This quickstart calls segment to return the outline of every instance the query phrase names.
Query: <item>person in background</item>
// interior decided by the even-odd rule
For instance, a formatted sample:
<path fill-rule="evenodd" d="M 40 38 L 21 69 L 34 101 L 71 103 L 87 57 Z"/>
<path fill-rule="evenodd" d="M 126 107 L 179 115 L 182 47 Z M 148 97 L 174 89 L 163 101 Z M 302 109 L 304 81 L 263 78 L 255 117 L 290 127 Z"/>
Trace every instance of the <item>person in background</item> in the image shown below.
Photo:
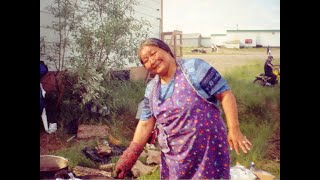
<path fill-rule="evenodd" d="M 47 132 L 49 130 L 48 127 L 47 117 L 45 107 L 45 93 L 46 93 L 42 86 L 41 81 L 44 76 L 48 73 L 48 68 L 44 62 L 42 61 L 40 61 L 40 119 L 42 120 L 44 127 L 45 131 Z"/>
<path fill-rule="evenodd" d="M 48 68 L 46 64 L 42 61 L 40 59 L 40 119 L 42 120 L 45 131 L 50 134 L 56 131 L 57 129 L 57 123 L 49 123 L 48 125 L 48 120 L 47 116 L 46 107 L 45 96 L 46 92 L 43 87 L 41 83 L 42 78 L 48 73 Z"/>
<path fill-rule="evenodd" d="M 230 179 L 230 150 L 234 150 L 240 156 L 240 150 L 247 154 L 253 144 L 241 132 L 239 123 L 236 99 L 225 79 L 222 78 L 218 71 L 203 60 L 199 59 L 186 59 L 176 60 L 168 45 L 159 39 L 154 38 L 150 38 L 143 41 L 138 49 L 138 57 L 145 68 L 156 75 L 147 85 L 144 98 L 141 116 L 135 131 L 133 139 L 128 147 L 123 153 L 116 164 L 115 171 L 116 178 L 124 178 L 136 162 L 143 150 L 150 137 L 154 128 L 158 131 L 158 143 L 161 149 L 161 160 L 160 171 L 161 179 Z M 218 105 L 220 102 L 225 114 L 227 126 L 226 126 Z"/>
<path fill-rule="evenodd" d="M 48 73 L 48 68 L 44 62 L 42 61 L 40 61 L 40 116 L 42 115 L 44 107 L 45 107 L 45 92 L 42 86 L 41 81 L 44 76 Z"/>
<path fill-rule="evenodd" d="M 268 56 L 271 55 L 271 49 L 269 45 L 267 47 L 267 54 Z"/>
<path fill-rule="evenodd" d="M 275 84 L 276 83 L 276 79 L 277 77 L 273 72 L 273 64 L 271 63 L 273 59 L 273 56 L 269 55 L 266 60 L 264 66 L 264 74 L 269 77 L 271 78 L 269 79 L 267 84 L 265 85 L 270 86 L 271 86 Z"/>
<path fill-rule="evenodd" d="M 212 53 L 213 52 L 217 52 L 218 51 L 218 47 L 214 44 L 211 44 Z"/>

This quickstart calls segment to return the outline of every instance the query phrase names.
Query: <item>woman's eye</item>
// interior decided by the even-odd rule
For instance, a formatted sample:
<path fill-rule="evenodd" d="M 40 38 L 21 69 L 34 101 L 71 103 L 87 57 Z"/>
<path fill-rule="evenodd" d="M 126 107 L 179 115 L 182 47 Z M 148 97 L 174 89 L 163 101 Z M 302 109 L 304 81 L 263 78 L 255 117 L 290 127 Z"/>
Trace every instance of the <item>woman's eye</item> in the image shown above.
<path fill-rule="evenodd" d="M 149 61 L 147 60 L 142 61 L 143 64 L 145 64 Z"/>

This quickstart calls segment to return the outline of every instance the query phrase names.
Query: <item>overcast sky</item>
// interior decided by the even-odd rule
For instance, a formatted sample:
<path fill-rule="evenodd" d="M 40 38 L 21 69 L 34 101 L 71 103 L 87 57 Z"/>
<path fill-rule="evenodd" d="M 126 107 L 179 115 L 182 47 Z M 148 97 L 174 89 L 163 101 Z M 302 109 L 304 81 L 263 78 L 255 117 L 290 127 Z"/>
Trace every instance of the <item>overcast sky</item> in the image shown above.
<path fill-rule="evenodd" d="M 164 32 L 176 30 L 180 30 L 184 33 L 200 33 L 204 36 L 210 36 L 210 34 L 219 33 L 226 33 L 225 30 L 234 30 L 238 28 L 240 30 L 254 29 L 255 30 L 276 29 L 280 30 L 280 0 L 163 0 L 163 30 Z"/>

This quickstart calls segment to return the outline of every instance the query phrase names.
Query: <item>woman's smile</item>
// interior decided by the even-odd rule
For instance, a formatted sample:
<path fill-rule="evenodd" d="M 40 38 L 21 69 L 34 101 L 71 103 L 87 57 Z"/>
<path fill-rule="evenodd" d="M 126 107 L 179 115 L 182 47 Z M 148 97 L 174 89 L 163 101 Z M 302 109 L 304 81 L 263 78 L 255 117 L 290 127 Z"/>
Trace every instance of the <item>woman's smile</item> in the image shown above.
<path fill-rule="evenodd" d="M 154 71 L 155 70 L 156 70 L 159 65 L 161 64 L 161 61 L 160 60 L 156 60 L 153 64 L 152 66 Z"/>

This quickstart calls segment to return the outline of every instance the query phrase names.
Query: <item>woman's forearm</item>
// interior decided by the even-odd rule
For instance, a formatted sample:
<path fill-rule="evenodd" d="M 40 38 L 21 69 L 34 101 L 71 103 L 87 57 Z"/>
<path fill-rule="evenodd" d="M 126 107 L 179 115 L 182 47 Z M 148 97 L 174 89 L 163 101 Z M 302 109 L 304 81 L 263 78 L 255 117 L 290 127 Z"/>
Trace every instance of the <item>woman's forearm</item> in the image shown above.
<path fill-rule="evenodd" d="M 235 97 L 231 90 L 230 90 L 223 92 L 220 96 L 222 97 L 220 98 L 224 113 L 225 113 L 228 129 L 231 130 L 238 129 L 239 127 L 238 115 L 238 111 Z"/>

